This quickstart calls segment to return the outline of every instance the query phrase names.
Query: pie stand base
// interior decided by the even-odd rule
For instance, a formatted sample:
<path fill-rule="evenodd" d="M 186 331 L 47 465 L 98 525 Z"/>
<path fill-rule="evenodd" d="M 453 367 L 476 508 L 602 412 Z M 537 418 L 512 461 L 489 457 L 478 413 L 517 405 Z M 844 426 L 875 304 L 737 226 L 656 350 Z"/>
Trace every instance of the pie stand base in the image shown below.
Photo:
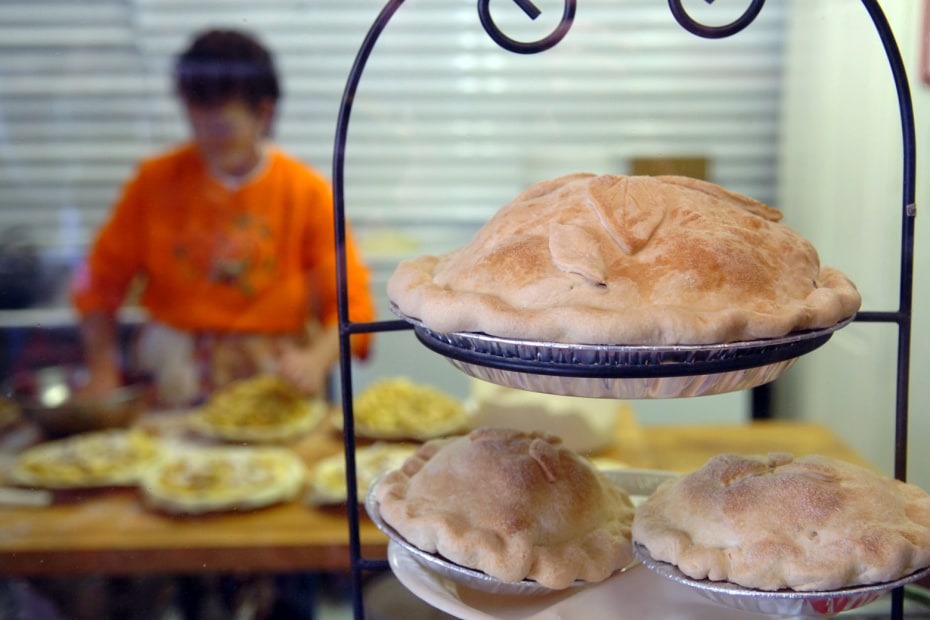
<path fill-rule="evenodd" d="M 888 590 L 887 586 L 872 588 L 864 586 L 859 594 L 847 594 L 834 598 L 827 596 L 796 598 L 761 595 L 734 599 L 728 595 L 695 588 L 669 579 L 639 564 L 598 584 L 547 594 L 525 596 L 492 594 L 473 589 L 449 579 L 434 571 L 392 540 L 388 547 L 388 559 L 394 575 L 407 589 L 423 601 L 440 610 L 463 620 L 560 620 L 568 618 L 609 618 L 613 620 L 640 620 L 650 618 L 666 620 L 739 620 L 825 618 L 879 617 L 887 612 L 885 606 L 878 612 L 858 617 L 854 609 L 877 599 Z"/>
<path fill-rule="evenodd" d="M 614 620 L 640 620 L 647 618 L 702 620 L 750 620 L 760 616 L 719 606 L 685 585 L 676 583 L 636 564 L 598 584 L 578 585 L 559 591 L 548 590 L 528 580 L 514 584 L 499 582 L 481 573 L 449 562 L 440 556 L 416 549 L 381 518 L 379 505 L 375 497 L 376 480 L 366 495 L 365 508 L 374 523 L 389 536 L 388 561 L 395 576 L 411 593 L 432 606 L 461 620 L 484 620 L 588 618 L 610 618 Z M 646 470 L 614 470 L 604 472 L 637 503 L 653 492 L 657 486 L 676 474 Z"/>
<path fill-rule="evenodd" d="M 463 620 L 505 620 L 528 619 L 539 620 L 573 618 L 609 618 L 613 620 L 641 620 L 649 618 L 673 620 L 759 620 L 759 614 L 723 607 L 703 597 L 691 588 L 664 578 L 641 566 L 637 566 L 595 585 L 542 595 L 506 595 L 485 593 L 452 581 L 419 562 L 414 556 L 392 541 L 388 547 L 388 559 L 392 570 L 400 582 L 415 595 L 438 609 Z"/>
<path fill-rule="evenodd" d="M 644 618 L 660 618 L 664 620 L 757 620 L 761 618 L 829 618 L 872 602 L 892 589 L 930 576 L 930 566 L 891 583 L 860 586 L 827 592 L 760 591 L 727 583 L 691 579 L 667 563 L 654 560 L 644 546 L 634 545 L 637 561 L 596 585 L 577 583 L 564 590 L 549 590 L 530 580 L 513 583 L 502 582 L 478 571 L 455 564 L 438 555 L 417 549 L 383 519 L 374 493 L 380 479 L 372 484 L 365 497 L 365 510 L 376 526 L 388 536 L 388 563 L 397 580 L 417 597 L 439 610 L 463 620 L 515 620 L 519 619 L 610 618 L 614 620 L 640 620 Z M 629 494 L 635 505 L 645 500 L 660 484 L 678 474 L 654 470 L 616 469 L 603 472 Z"/>

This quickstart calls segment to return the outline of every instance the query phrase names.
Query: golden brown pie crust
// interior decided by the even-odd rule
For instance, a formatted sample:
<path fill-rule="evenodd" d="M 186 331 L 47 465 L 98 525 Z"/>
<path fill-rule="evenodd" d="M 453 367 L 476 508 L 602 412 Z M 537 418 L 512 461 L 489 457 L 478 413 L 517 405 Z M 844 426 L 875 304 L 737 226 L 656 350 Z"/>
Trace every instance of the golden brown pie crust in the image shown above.
<path fill-rule="evenodd" d="M 425 551 L 438 554 L 457 564 L 479 570 L 508 583 L 530 578 L 551 589 L 568 588 L 576 579 L 596 583 L 629 564 L 633 559 L 630 537 L 633 507 L 630 497 L 581 457 L 561 445 L 560 439 L 549 435 L 502 429 L 480 428 L 466 436 L 428 441 L 399 469 L 385 476 L 375 490 L 382 518 L 412 544 Z"/>
<path fill-rule="evenodd" d="M 483 332 L 493 336 L 578 344 L 706 344 L 779 337 L 798 330 L 829 327 L 857 312 L 861 299 L 855 287 L 839 270 L 821 266 L 814 246 L 781 222 L 781 212 L 708 182 L 677 176 L 627 176 L 576 174 L 534 184 L 497 212 L 465 247 L 440 256 L 424 256 L 400 263 L 388 283 L 388 296 L 403 314 L 418 319 L 437 332 Z"/>
<path fill-rule="evenodd" d="M 871 470 L 824 456 L 812 455 L 795 459 L 788 453 L 771 453 L 767 457 L 726 454 L 712 458 L 702 469 L 664 484 L 649 499 L 638 507 L 633 528 L 634 541 L 645 546 L 654 559 L 671 563 L 692 578 L 732 582 L 750 588 L 767 590 L 790 589 L 801 591 L 833 590 L 850 586 L 893 581 L 930 564 L 930 496 L 919 487 L 879 475 Z"/>

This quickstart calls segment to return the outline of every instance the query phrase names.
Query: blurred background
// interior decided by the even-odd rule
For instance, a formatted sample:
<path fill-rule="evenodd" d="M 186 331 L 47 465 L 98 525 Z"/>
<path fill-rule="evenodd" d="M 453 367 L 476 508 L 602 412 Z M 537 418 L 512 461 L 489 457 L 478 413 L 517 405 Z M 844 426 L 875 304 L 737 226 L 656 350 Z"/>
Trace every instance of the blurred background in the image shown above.
<path fill-rule="evenodd" d="M 815 242 L 823 262 L 840 268 L 860 286 L 866 311 L 897 309 L 901 194 L 901 136 L 891 75 L 868 16 L 859 3 L 848 0 L 771 0 L 750 29 L 720 41 L 698 39 L 676 24 L 665 3 L 652 0 L 587 0 L 579 3 L 575 25 L 561 44 L 541 55 L 521 56 L 502 50 L 482 31 L 473 3 L 410 0 L 398 11 L 376 47 L 363 77 L 350 124 L 346 163 L 346 210 L 374 274 L 381 318 L 391 318 L 383 286 L 399 259 L 461 246 L 493 212 L 531 182 L 569 172 L 624 173 L 670 171 L 702 177 L 782 209 L 787 223 Z M 201 28 L 227 26 L 252 30 L 276 52 L 285 91 L 274 137 L 286 149 L 330 176 L 334 132 L 340 97 L 360 43 L 383 4 L 378 0 L 204 0 L 194 3 L 177 0 L 7 0 L 0 5 L 0 265 L 2 372 L 78 356 L 66 281 L 137 161 L 187 135 L 168 81 L 174 54 Z M 853 447 L 889 474 L 892 468 L 896 329 L 883 324 L 855 324 L 839 332 L 826 347 L 806 357 L 762 395 L 767 414 L 824 421 Z M 926 222 L 918 218 L 914 339 L 912 359 L 910 477 L 930 488 L 930 456 L 919 443 L 930 434 L 930 295 L 925 284 L 930 261 Z M 468 379 L 403 332 L 379 335 L 374 359 L 357 367 L 358 385 L 400 371 L 464 397 L 470 389 Z M 926 2 L 883 2 L 907 64 L 918 121 L 918 144 L 927 145 L 930 93 L 921 58 L 927 54 Z M 748 420 L 757 404 L 748 392 L 695 399 L 633 403 L 641 424 Z M 556 0 L 535 0 L 543 15 L 531 24 L 513 3 L 493 2 L 494 19 L 513 38 L 537 38 L 552 30 L 563 8 Z M 699 19 L 725 22 L 744 9 L 696 0 L 684 4 Z M 917 163 L 919 182 L 930 173 L 925 159 Z M 927 186 L 918 182 L 918 204 L 925 202 Z M 124 315 L 129 326 L 137 319 L 131 308 Z"/>

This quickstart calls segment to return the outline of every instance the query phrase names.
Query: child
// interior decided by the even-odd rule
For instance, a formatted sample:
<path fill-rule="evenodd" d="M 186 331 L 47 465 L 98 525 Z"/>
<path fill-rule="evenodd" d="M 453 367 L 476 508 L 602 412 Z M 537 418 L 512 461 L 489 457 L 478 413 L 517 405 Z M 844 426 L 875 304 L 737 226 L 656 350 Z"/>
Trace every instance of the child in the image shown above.
<path fill-rule="evenodd" d="M 230 30 L 213 30 L 200 34 L 178 58 L 173 79 L 193 136 L 189 142 L 142 163 L 125 188 L 73 281 L 72 300 L 80 315 L 82 340 L 90 378 L 84 394 L 100 395 L 120 385 L 115 314 L 136 278 L 144 282 L 140 302 L 151 320 L 141 333 L 135 353 L 140 366 L 154 375 L 162 402 L 173 406 L 190 403 L 230 381 L 262 372 L 279 373 L 308 395 L 320 391 L 338 355 L 337 294 L 331 186 L 320 175 L 267 141 L 281 90 L 270 53 L 250 35 Z M 367 271 L 349 232 L 346 245 L 350 314 L 352 321 L 367 322 L 375 317 Z M 367 356 L 370 335 L 353 336 L 352 352 L 359 357 Z"/>

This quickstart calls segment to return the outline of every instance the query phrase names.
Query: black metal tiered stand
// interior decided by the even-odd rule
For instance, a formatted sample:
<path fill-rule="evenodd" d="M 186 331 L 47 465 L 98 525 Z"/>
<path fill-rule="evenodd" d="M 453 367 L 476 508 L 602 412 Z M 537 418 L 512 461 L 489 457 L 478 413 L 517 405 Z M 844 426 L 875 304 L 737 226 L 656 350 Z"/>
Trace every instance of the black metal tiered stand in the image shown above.
<path fill-rule="evenodd" d="M 897 94 L 903 141 L 903 181 L 901 211 L 901 241 L 899 303 L 897 310 L 859 312 L 853 319 L 859 322 L 894 323 L 898 328 L 895 421 L 895 443 L 894 476 L 902 480 L 906 479 L 908 426 L 908 392 L 912 311 L 916 162 L 915 131 L 912 102 L 904 64 L 889 24 L 877 0 L 861 0 L 879 35 L 892 72 Z M 344 165 L 349 120 L 358 85 L 367 61 L 378 38 L 404 0 L 389 0 L 373 23 L 358 52 L 346 84 L 339 112 L 333 155 L 333 177 L 338 293 L 339 328 L 341 350 L 340 369 L 348 498 L 357 497 L 352 371 L 349 342 L 352 334 L 407 330 L 413 328 L 409 322 L 398 320 L 354 323 L 349 320 L 345 238 Z M 477 9 L 480 22 L 491 39 L 503 48 L 514 53 L 531 54 L 542 52 L 556 45 L 570 29 L 574 19 L 576 0 L 565 0 L 563 14 L 559 24 L 549 35 L 537 41 L 524 42 L 511 39 L 498 28 L 490 14 L 489 0 L 477 0 Z M 354 618 L 362 620 L 365 613 L 362 597 L 363 576 L 366 572 L 387 570 L 387 561 L 362 558 L 359 530 L 359 503 L 348 501 L 348 519 Z M 726 25 L 709 26 L 696 22 L 682 6 L 682 0 L 668 0 L 670 11 L 679 24 L 694 35 L 705 38 L 724 38 L 739 32 L 752 23 L 763 7 L 765 0 L 753 0 L 740 18 Z M 892 591 L 891 614 L 895 620 L 903 618 L 903 588 Z M 533 20 L 541 11 L 529 0 L 512 0 Z M 694 374 L 702 374 L 703 368 L 694 368 Z"/>

